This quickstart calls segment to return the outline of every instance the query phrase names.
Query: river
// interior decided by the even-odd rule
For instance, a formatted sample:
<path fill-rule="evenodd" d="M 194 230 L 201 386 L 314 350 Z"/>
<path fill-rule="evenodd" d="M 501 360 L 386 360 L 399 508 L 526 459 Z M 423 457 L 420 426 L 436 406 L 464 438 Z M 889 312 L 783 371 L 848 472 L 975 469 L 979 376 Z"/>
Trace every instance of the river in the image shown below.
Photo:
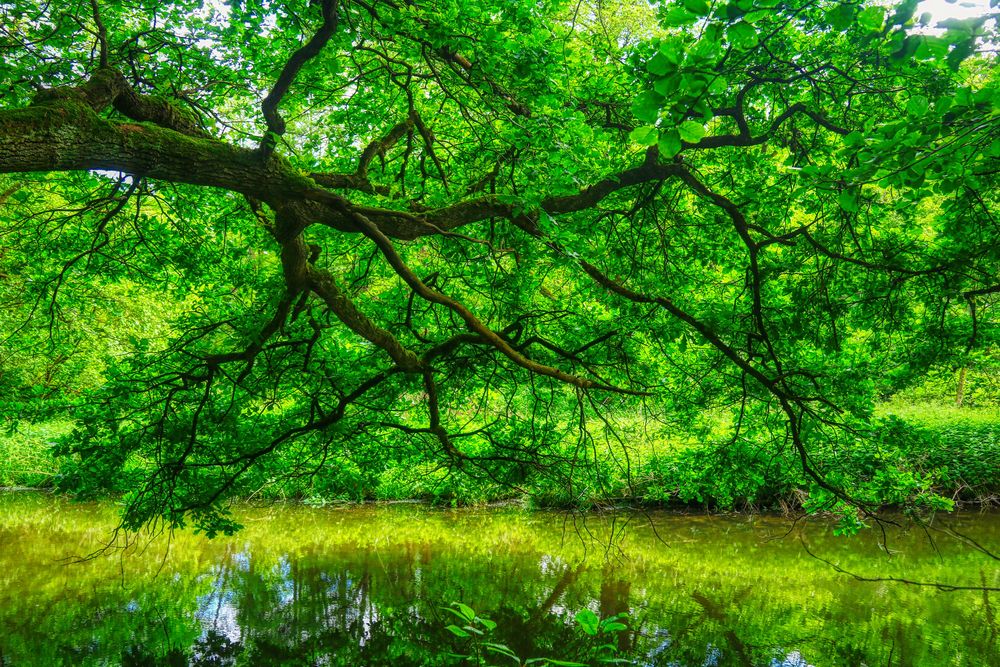
<path fill-rule="evenodd" d="M 982 589 L 1000 587 L 998 561 L 939 531 L 889 529 L 888 552 L 880 547 L 881 531 L 870 530 L 852 538 L 834 536 L 830 523 L 818 519 L 796 524 L 778 517 L 712 516 L 661 512 L 575 515 L 504 508 L 445 510 L 411 505 L 314 508 L 291 504 L 235 509 L 245 529 L 233 537 L 210 540 L 185 532 L 134 539 L 132 546 L 79 562 L 109 539 L 116 517 L 113 504 L 77 503 L 37 493 L 0 493 L 0 665 L 515 665 L 495 644 L 523 659 L 534 657 L 589 661 L 611 653 L 636 665 L 692 666 L 759 665 L 770 667 L 1000 665 L 1000 592 Z M 963 513 L 937 521 L 996 553 L 1000 548 L 1000 514 Z M 626 628 L 588 635 L 585 619 L 623 614 Z M 895 578 L 976 588 L 947 591 L 893 581 L 862 581 L 837 569 L 865 578 Z M 444 608 L 460 601 L 490 621 L 467 623 Z M 453 632 L 467 624 L 484 633 Z"/>

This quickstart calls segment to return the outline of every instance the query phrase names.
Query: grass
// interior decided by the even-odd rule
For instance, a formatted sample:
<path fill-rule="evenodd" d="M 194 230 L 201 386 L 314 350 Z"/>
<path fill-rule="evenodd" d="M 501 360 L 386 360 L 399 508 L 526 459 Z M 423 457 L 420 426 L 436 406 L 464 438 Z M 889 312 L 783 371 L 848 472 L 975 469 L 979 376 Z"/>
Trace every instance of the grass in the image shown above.
<path fill-rule="evenodd" d="M 67 434 L 73 427 L 73 421 L 55 421 L 35 424 L 21 422 L 0 436 L 0 486 L 49 487 L 59 470 L 59 462 L 52 456 L 52 451 L 59 438 Z"/>
<path fill-rule="evenodd" d="M 1000 426 L 1000 406 L 957 407 L 952 400 L 939 400 L 927 399 L 919 401 L 907 401 L 895 400 L 880 405 L 876 411 L 877 416 L 894 416 L 910 423 L 930 428 L 946 428 L 957 424 L 978 425 L 994 424 Z"/>

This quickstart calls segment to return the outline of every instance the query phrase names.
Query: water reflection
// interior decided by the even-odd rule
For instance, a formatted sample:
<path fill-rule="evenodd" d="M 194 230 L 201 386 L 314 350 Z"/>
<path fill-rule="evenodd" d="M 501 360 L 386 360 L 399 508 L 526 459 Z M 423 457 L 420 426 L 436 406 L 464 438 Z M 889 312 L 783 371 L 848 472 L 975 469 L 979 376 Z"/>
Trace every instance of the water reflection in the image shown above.
<path fill-rule="evenodd" d="M 247 529 L 233 539 L 212 541 L 180 534 L 123 556 L 64 566 L 57 559 L 91 549 L 115 521 L 112 507 L 70 504 L 43 496 L 0 496 L 0 665 L 462 665 L 452 654 L 468 649 L 444 627 L 453 621 L 441 608 L 460 599 L 499 624 L 493 636 L 520 655 L 571 658 L 585 655 L 587 639 L 572 619 L 586 608 L 605 618 L 628 612 L 631 627 L 613 638 L 619 650 L 639 665 L 809 667 L 836 665 L 999 665 L 995 602 L 983 591 L 950 592 L 849 579 L 808 556 L 796 539 L 767 540 L 788 529 L 782 521 L 656 514 L 652 525 L 634 520 L 614 550 L 594 549 L 595 542 L 578 539 L 562 515 L 393 508 L 314 509 L 286 507 L 244 511 Z M 918 534 L 893 534 L 892 560 L 879 550 L 874 534 L 850 540 L 833 537 L 826 526 L 814 522 L 802 534 L 812 551 L 853 572 L 968 585 L 1000 586 L 996 562 L 951 543 L 940 543 L 938 553 Z M 984 546 L 998 546 L 1000 516 L 980 515 L 958 518 L 962 528 Z M 587 534 L 600 541 L 619 531 L 607 519 L 589 518 Z"/>

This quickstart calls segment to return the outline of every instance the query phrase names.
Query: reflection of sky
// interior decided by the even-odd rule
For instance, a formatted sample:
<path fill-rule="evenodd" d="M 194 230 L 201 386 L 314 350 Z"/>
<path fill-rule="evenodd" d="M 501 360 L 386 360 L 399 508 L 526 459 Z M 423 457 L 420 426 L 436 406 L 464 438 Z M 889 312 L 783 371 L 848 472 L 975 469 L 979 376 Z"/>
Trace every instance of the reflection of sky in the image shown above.
<path fill-rule="evenodd" d="M 540 559 L 539 564 L 539 570 L 543 575 L 562 574 L 566 567 L 566 562 L 558 556 L 543 554 Z"/>
<path fill-rule="evenodd" d="M 242 637 L 242 630 L 237 619 L 239 610 L 236 604 L 236 596 L 234 591 L 226 588 L 226 567 L 218 566 L 213 569 L 212 591 L 196 598 L 197 606 L 195 617 L 202 623 L 201 641 L 205 640 L 211 632 L 225 636 L 229 641 L 235 643 L 240 641 Z"/>
<path fill-rule="evenodd" d="M 287 554 L 281 557 L 275 567 L 275 572 L 279 579 L 278 583 L 275 590 L 279 603 L 283 606 L 293 603 L 295 595 L 294 580 L 292 576 L 291 562 Z"/>
<path fill-rule="evenodd" d="M 651 632 L 651 636 L 656 638 L 659 643 L 650 650 L 647 654 L 648 661 L 646 665 L 652 665 L 655 659 L 672 645 L 672 640 L 668 630 L 664 628 L 656 628 Z"/>
<path fill-rule="evenodd" d="M 369 603 L 368 607 L 362 611 L 362 635 L 359 641 L 359 646 L 364 646 L 372 635 L 372 628 L 379 622 L 380 615 L 374 604 Z"/>
<path fill-rule="evenodd" d="M 196 597 L 197 609 L 194 617 L 203 625 L 199 643 L 205 642 L 211 633 L 223 636 L 233 644 L 241 641 L 243 632 L 238 620 L 239 611 L 236 592 L 227 586 L 230 571 L 248 572 L 250 568 L 251 555 L 248 544 L 243 549 L 231 556 L 231 564 L 214 566 L 210 575 L 213 579 L 211 592 Z"/>
<path fill-rule="evenodd" d="M 232 591 L 218 590 L 197 598 L 198 609 L 194 616 L 202 623 L 203 629 L 200 640 L 205 640 L 211 632 L 225 636 L 230 642 L 237 643 L 241 640 L 242 630 L 237 620 L 238 608 L 234 602 Z"/>
<path fill-rule="evenodd" d="M 793 651 L 789 653 L 782 659 L 773 659 L 770 667 L 814 667 L 804 659 L 798 651 Z"/>
<path fill-rule="evenodd" d="M 243 550 L 234 554 L 232 557 L 233 564 L 238 571 L 244 572 L 248 572 L 250 568 L 250 564 L 251 556 L 249 544 L 245 544 Z"/>

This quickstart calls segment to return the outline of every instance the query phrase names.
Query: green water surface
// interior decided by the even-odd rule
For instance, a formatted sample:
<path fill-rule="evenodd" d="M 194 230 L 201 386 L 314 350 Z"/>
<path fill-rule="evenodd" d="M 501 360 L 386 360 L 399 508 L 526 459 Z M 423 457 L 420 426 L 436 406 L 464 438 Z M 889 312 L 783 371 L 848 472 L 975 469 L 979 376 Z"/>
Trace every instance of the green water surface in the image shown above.
<path fill-rule="evenodd" d="M 939 533 L 889 530 L 890 557 L 879 546 L 878 530 L 847 538 L 833 536 L 831 526 L 819 520 L 795 525 L 782 518 L 682 515 L 669 513 L 580 515 L 507 509 L 440 510 L 419 506 L 316 508 L 288 505 L 236 510 L 246 528 L 235 537 L 210 540 L 186 533 L 141 540 L 128 550 L 76 563 L 107 540 L 115 524 L 114 506 L 72 503 L 38 493 L 0 493 L 0 665 L 419 665 L 476 664 L 449 655 L 469 652 L 470 645 L 444 628 L 456 619 L 441 608 L 460 600 L 498 624 L 489 640 L 505 644 L 522 657 L 579 658 L 593 644 L 573 619 L 585 607 L 604 617 L 628 611 L 630 629 L 611 638 L 631 664 L 684 666 L 755 665 L 790 667 L 849 665 L 1000 665 L 1000 593 L 981 590 L 1000 587 L 1000 562 Z M 993 552 L 1000 551 L 1000 514 L 968 514 L 948 517 L 944 522 Z M 816 559 L 806 550 L 862 577 L 893 577 L 981 588 L 949 591 L 903 583 L 859 581 Z M 495 654 L 488 664 L 515 664 Z"/>

